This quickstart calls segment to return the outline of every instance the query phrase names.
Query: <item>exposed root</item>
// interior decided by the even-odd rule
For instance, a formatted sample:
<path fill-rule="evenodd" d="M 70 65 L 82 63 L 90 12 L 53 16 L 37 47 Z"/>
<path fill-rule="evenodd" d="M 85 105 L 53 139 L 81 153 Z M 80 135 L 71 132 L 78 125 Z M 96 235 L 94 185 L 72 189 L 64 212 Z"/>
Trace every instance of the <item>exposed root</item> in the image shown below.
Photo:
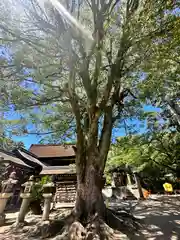
<path fill-rule="evenodd" d="M 55 240 L 69 240 L 69 227 L 68 226 L 64 226 L 61 230 L 61 232 L 59 232 L 59 234 L 54 238 L 52 239 Z"/>
<path fill-rule="evenodd" d="M 108 209 L 106 209 L 106 219 L 102 219 L 97 213 L 92 216 L 87 222 L 83 224 L 77 221 L 75 214 L 73 212 L 69 215 L 62 218 L 58 218 L 57 220 L 44 222 L 37 222 L 32 225 L 28 225 L 12 229 L 11 230 L 11 234 L 14 229 L 14 232 L 22 233 L 22 235 L 26 236 L 39 238 L 39 237 L 43 238 L 52 237 L 56 235 L 52 240 L 112 240 L 125 239 L 123 233 L 129 236 L 130 232 L 136 232 L 140 226 L 138 219 L 134 218 L 131 213 L 121 209 L 116 209 L 116 211 Z"/>
<path fill-rule="evenodd" d="M 127 232 L 125 231 L 132 232 L 137 232 L 141 226 L 140 220 L 135 218 L 132 214 L 124 210 L 115 211 L 110 209 L 107 209 L 106 222 L 110 227 L 119 231 Z"/>
<path fill-rule="evenodd" d="M 84 226 L 79 222 L 77 221 L 73 222 L 69 229 L 69 240 L 85 240 L 83 239 L 92 240 L 100 240 L 100 222 L 97 214 L 91 217 L 85 226 Z"/>
<path fill-rule="evenodd" d="M 86 230 L 82 225 L 80 222 L 75 222 L 70 226 L 69 231 L 69 239 L 72 240 L 78 240 L 85 239 L 86 234 Z"/>
<path fill-rule="evenodd" d="M 68 240 L 118 240 L 127 239 L 127 235 L 121 232 L 111 228 L 111 227 L 107 225 L 104 221 L 100 219 L 97 227 L 96 223 L 97 225 L 97 221 L 90 225 L 92 226 L 83 227 L 81 223 L 77 222 L 74 222 L 69 230 L 69 236 Z M 57 240 L 62 240 L 63 238 L 59 239 Z"/>
<path fill-rule="evenodd" d="M 106 222 L 99 217 L 97 213 L 93 216 L 92 217 L 90 221 L 84 226 L 79 222 L 77 221 L 73 222 L 69 229 L 69 240 L 108 240 L 123 239 L 122 236 L 123 235 L 122 232 L 126 233 L 126 231 L 129 232 L 135 232 L 139 229 L 140 225 L 137 219 L 135 218 L 129 213 L 125 211 L 116 211 L 118 212 L 108 209 L 107 208 L 106 218 Z"/>

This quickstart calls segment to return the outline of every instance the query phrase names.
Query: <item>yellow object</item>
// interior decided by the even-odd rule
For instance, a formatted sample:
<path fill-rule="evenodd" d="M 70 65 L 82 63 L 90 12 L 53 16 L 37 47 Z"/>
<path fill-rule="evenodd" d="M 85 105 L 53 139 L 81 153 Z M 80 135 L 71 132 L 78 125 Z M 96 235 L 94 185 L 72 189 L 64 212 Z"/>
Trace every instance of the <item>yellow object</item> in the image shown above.
<path fill-rule="evenodd" d="M 173 188 L 171 184 L 166 182 L 166 183 L 163 184 L 164 190 L 167 192 L 173 192 Z"/>

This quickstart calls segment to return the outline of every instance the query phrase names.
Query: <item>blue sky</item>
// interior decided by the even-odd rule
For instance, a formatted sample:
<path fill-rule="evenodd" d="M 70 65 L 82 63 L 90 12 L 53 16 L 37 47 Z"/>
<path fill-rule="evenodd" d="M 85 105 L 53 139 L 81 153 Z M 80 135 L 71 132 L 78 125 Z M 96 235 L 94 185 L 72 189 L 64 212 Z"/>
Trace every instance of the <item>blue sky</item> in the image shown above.
<path fill-rule="evenodd" d="M 41 139 L 41 137 L 40 136 L 32 135 L 27 135 L 25 136 L 12 136 L 13 140 L 18 141 L 22 141 L 24 144 L 26 149 L 30 149 L 28 148 L 32 145 L 30 144 L 38 144 L 38 143 Z M 117 129 L 113 129 L 113 141 L 118 137 L 126 135 L 125 130 L 121 128 Z M 146 131 L 146 124 L 145 122 L 144 127 L 140 126 L 141 122 L 134 120 L 133 123 L 137 125 L 138 133 L 142 133 Z M 144 110 L 148 112 L 149 111 L 155 111 L 159 112 L 160 110 L 160 108 L 156 108 L 151 106 L 152 105 L 146 105 L 145 107 L 144 105 Z M 14 117 L 14 114 L 13 115 Z"/>
<path fill-rule="evenodd" d="M 22 141 L 24 144 L 26 149 L 30 149 L 28 148 L 32 145 L 30 144 L 38 144 L 41 139 L 41 137 L 33 134 L 34 135 L 18 136 L 12 136 L 13 140 L 18 141 Z M 113 141 L 118 137 L 126 135 L 125 129 L 121 128 L 115 128 L 117 129 L 113 129 Z M 135 120 L 131 121 L 131 124 L 135 124 L 138 130 L 138 133 L 142 133 L 146 131 L 146 122 L 143 127 L 142 124 L 142 122 Z M 6 51 L 8 50 L 1 47 L 0 48 L 0 55 L 3 56 L 10 61 L 10 53 Z M 143 107 L 145 111 L 160 111 L 160 109 L 159 108 L 155 108 L 150 105 L 147 105 Z M 7 119 L 11 119 L 12 120 L 17 118 L 17 116 L 15 112 L 13 111 L 9 114 L 7 114 Z M 30 124 L 27 126 L 29 130 L 30 130 L 34 127 Z M 33 85 L 33 89 L 37 91 L 38 91 L 38 87 L 37 87 Z"/>
<path fill-rule="evenodd" d="M 28 148 L 32 145 L 30 144 L 37 144 L 41 140 L 41 136 L 39 136 L 32 134 L 34 135 L 18 136 L 12 136 L 13 140 L 18 141 L 22 141 L 24 144 L 26 149 L 30 149 Z M 125 129 L 121 128 L 115 128 L 114 130 L 113 128 L 112 139 L 114 142 L 117 137 L 118 137 L 126 135 Z M 143 127 L 142 124 L 142 122 L 135 120 L 134 120 L 129 123 L 134 124 L 135 124 L 137 129 L 138 129 L 138 133 L 142 133 L 146 131 L 146 124 L 145 122 Z M 18 115 L 13 110 L 9 113 L 7 113 L 6 118 L 12 120 L 17 119 L 18 117 Z M 145 111 L 160 111 L 160 109 L 159 108 L 155 108 L 150 105 L 145 105 L 144 108 Z M 4 54 L 6 58 L 10 56 L 10 54 L 5 51 L 8 51 L 0 47 L 0 54 L 1 56 Z M 33 126 L 32 124 L 28 124 L 28 126 L 27 126 L 29 130 L 32 130 Z M 38 87 L 33 85 L 34 86 L 30 86 L 33 87 L 34 91 L 38 91 L 39 88 Z"/>
<path fill-rule="evenodd" d="M 14 135 L 13 140 L 18 141 L 22 141 L 24 144 L 26 149 L 30 149 L 28 148 L 32 145 L 30 144 L 37 144 L 40 140 L 41 138 L 38 136 L 32 135 L 28 135 L 23 137 L 19 136 L 15 136 Z"/>

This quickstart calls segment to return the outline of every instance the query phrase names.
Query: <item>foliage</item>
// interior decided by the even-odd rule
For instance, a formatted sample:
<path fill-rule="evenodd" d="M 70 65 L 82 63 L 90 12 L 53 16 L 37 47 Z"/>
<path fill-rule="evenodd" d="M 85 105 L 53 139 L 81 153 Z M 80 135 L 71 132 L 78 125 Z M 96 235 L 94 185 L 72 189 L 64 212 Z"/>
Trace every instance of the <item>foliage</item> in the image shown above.
<path fill-rule="evenodd" d="M 42 194 L 43 190 L 41 182 L 37 183 L 35 183 L 32 188 L 32 197 L 33 201 L 39 200 L 43 199 L 43 198 Z"/>
<path fill-rule="evenodd" d="M 115 4 L 111 0 L 108 5 L 96 6 L 93 7 L 93 0 L 90 8 L 88 2 L 84 1 L 78 10 L 79 17 L 79 21 L 86 25 L 90 20 L 88 14 L 94 15 L 94 23 L 89 24 L 91 32 L 94 28 L 100 36 L 100 31 L 103 32 L 103 39 L 94 42 L 90 36 L 86 40 L 83 31 L 79 32 L 63 22 L 61 17 L 53 7 L 49 5 L 40 10 L 37 1 L 31 0 L 26 4 L 22 1 L 21 9 L 22 11 L 21 16 L 24 21 L 19 26 L 18 21 L 18 16 L 12 13 L 9 21 L 3 13 L 1 27 L 3 36 L 4 52 L 10 47 L 10 62 L 7 58 L 7 54 L 2 55 L 1 66 L 4 101 L 9 104 L 13 104 L 16 110 L 25 110 L 22 118 L 17 121 L 17 126 L 21 125 L 21 133 L 28 134 L 26 118 L 34 124 L 35 133 L 50 136 L 54 139 L 58 139 L 61 134 L 66 139 L 74 136 L 75 121 L 72 112 L 71 99 L 65 86 L 72 74 L 72 62 L 73 66 L 75 85 L 75 91 L 78 98 L 81 118 L 83 122 L 87 111 L 87 105 L 92 98 L 96 99 L 97 106 L 103 98 L 102 92 L 106 95 L 110 81 L 106 86 L 106 80 L 114 65 L 107 62 L 117 63 L 117 69 L 121 66 L 117 73 L 118 83 L 113 83 L 111 94 L 116 89 L 124 93 L 125 89 L 132 89 L 135 93 L 137 80 L 132 77 L 132 68 L 134 72 L 149 55 L 149 47 L 155 39 L 165 35 L 161 32 L 167 30 L 167 34 L 176 20 L 169 15 L 163 16 L 163 11 L 172 7 L 169 2 L 165 5 L 163 1 L 159 1 L 155 4 L 150 1 L 148 5 L 144 0 L 138 7 L 138 0 L 131 4 L 125 1 L 121 6 L 120 2 L 114 10 Z M 136 104 L 129 94 L 128 101 L 125 102 L 124 119 L 133 115 L 138 108 L 138 99 Z M 113 115 L 122 108 L 119 101 L 114 104 Z M 103 21 L 100 26 L 96 26 L 103 11 L 103 6 L 106 11 L 105 15 L 102 15 Z M 71 5 L 72 15 L 76 15 L 76 7 Z M 158 16 L 162 23 L 159 29 L 156 23 Z M 54 11 L 57 16 L 53 19 L 50 11 Z M 100 116 L 104 117 L 104 106 L 100 112 Z M 116 55 L 117 49 L 119 49 L 121 56 Z M 86 67 L 83 60 L 86 59 L 88 64 Z M 82 124 L 85 132 L 85 123 L 80 123 Z M 83 75 L 89 71 L 89 76 Z M 91 95 L 97 92 L 96 96 L 92 97 Z M 8 78 L 9 79 L 5 84 L 4 80 Z M 133 111 L 135 103 L 137 108 Z M 94 60 L 99 66 L 94 65 Z M 35 18 L 31 18 L 31 12 Z M 92 89 L 91 94 L 90 92 L 90 85 Z M 117 16 L 121 14 L 121 19 Z M 61 27 L 61 31 L 56 31 Z M 154 58 L 151 52 L 151 58 Z M 83 72 L 80 70 L 83 66 Z M 88 44 L 88 51 L 86 48 Z M 9 90 L 7 93 L 7 86 Z M 4 7 L 2 3 L 3 11 Z"/>
<path fill-rule="evenodd" d="M 16 148 L 23 147 L 24 147 L 24 146 L 23 142 L 16 142 L 10 138 L 6 137 L 4 133 L 1 137 L 0 135 L 0 148 L 5 150 L 10 151 Z"/>
<path fill-rule="evenodd" d="M 168 120 L 167 128 L 171 126 L 175 127 L 179 132 L 180 128 L 180 118 L 179 97 L 180 80 L 179 76 L 180 72 L 179 70 L 180 58 L 178 53 L 180 44 L 180 21 L 179 17 L 180 13 L 179 8 L 179 3 L 175 6 L 177 7 L 174 11 L 170 11 L 166 12 L 165 17 L 169 14 L 172 20 L 175 19 L 177 20 L 175 25 L 171 29 L 167 35 L 158 36 L 156 42 L 151 49 L 152 51 L 148 60 L 142 63 L 142 69 L 144 73 L 144 80 L 141 84 L 142 98 L 145 98 L 147 102 L 162 109 L 160 113 L 161 117 L 166 121 Z"/>
<path fill-rule="evenodd" d="M 178 43 L 175 29 L 172 30 L 175 25 L 179 26 L 179 17 L 171 13 L 177 8 L 176 1 L 152 0 L 142 0 L 104 1 L 84 0 L 77 6 L 73 0 L 70 5 L 63 3 L 71 14 L 70 16 L 59 1 L 52 5 L 52 1 L 46 2 L 42 7 L 37 0 L 22 1 L 20 6 L 21 12 L 17 14 L 17 7 L 10 12 L 10 19 L 8 11 L 4 14 L 4 6 L 2 1 L 0 12 L 0 27 L 4 54 L 1 55 L 1 80 L 2 105 L 17 112 L 19 117 L 15 122 L 10 123 L 11 126 L 15 125 L 18 130 L 15 134 L 38 134 L 42 136 L 46 136 L 48 141 L 67 141 L 77 138 L 76 169 L 79 183 L 89 181 L 88 177 L 89 165 L 98 172 L 97 176 L 102 176 L 104 169 L 111 140 L 112 127 L 117 127 L 134 118 L 143 119 L 147 116 L 143 113 L 143 105 L 149 100 L 154 101 L 156 95 L 164 102 L 162 85 L 166 83 L 166 76 L 171 77 L 172 81 L 177 77 L 178 70 L 172 66 L 171 71 L 163 71 L 169 63 L 169 59 L 158 64 L 159 60 L 176 52 Z M 134 144 L 130 151 L 126 148 L 120 157 L 123 162 L 130 161 L 137 167 L 141 167 L 131 159 L 135 157 L 141 162 L 147 161 L 147 154 L 145 146 L 141 148 L 143 155 Z M 133 136 L 122 140 L 126 142 L 131 145 Z M 147 90 L 151 86 L 153 87 L 148 96 Z M 156 94 L 155 87 L 161 94 Z M 161 71 L 165 74 L 161 77 Z M 32 124 L 30 130 L 28 124 Z M 147 77 L 142 79 L 143 74 Z M 157 82 L 160 77 L 161 81 Z"/>
<path fill-rule="evenodd" d="M 1 106 L 4 104 L 3 101 L 0 101 L 0 149 L 7 150 L 7 151 L 11 151 L 16 148 L 24 147 L 24 146 L 23 142 L 17 142 L 12 139 L 12 135 L 11 130 L 10 132 L 11 126 L 9 124 L 9 122 L 13 123 L 13 119 L 12 121 L 7 120 L 6 118 L 6 114 L 3 112 L 5 111 L 4 106 Z"/>
<path fill-rule="evenodd" d="M 157 186 L 157 182 L 164 179 L 166 174 L 172 173 L 175 179 L 179 175 L 180 161 L 179 163 L 180 155 L 180 149 L 179 145 L 180 141 L 180 133 L 173 131 L 171 132 L 154 132 L 150 134 L 148 132 L 144 134 L 124 137 L 118 138 L 116 144 L 112 145 L 107 164 L 107 171 L 114 166 L 121 166 L 123 167 L 128 165 L 138 172 L 144 179 L 146 182 L 148 179 L 149 185 L 153 183 Z"/>
<path fill-rule="evenodd" d="M 44 176 L 41 178 L 40 184 L 42 185 L 42 186 L 47 183 L 51 182 L 51 177 L 48 175 Z"/>

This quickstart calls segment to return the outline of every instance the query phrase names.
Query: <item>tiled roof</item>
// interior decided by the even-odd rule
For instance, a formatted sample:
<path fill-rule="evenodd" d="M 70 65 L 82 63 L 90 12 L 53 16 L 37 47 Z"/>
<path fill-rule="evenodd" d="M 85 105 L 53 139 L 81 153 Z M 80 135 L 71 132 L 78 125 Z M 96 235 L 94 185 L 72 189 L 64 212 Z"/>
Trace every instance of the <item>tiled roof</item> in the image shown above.
<path fill-rule="evenodd" d="M 5 162 L 12 162 L 18 165 L 29 168 L 33 168 L 32 167 L 28 165 L 19 158 L 17 157 L 13 154 L 0 149 L 0 161 Z"/>
<path fill-rule="evenodd" d="M 73 147 L 75 146 L 73 145 L 66 145 L 52 144 L 54 145 L 49 144 L 45 145 L 37 144 L 32 144 L 29 150 L 30 152 L 34 154 L 39 158 L 57 157 L 75 157 L 75 153 Z"/>
<path fill-rule="evenodd" d="M 21 150 L 18 150 L 18 151 L 21 155 L 22 156 L 26 159 L 30 161 L 31 162 L 35 163 L 43 167 L 47 166 L 44 164 L 36 158 L 25 152 Z"/>

